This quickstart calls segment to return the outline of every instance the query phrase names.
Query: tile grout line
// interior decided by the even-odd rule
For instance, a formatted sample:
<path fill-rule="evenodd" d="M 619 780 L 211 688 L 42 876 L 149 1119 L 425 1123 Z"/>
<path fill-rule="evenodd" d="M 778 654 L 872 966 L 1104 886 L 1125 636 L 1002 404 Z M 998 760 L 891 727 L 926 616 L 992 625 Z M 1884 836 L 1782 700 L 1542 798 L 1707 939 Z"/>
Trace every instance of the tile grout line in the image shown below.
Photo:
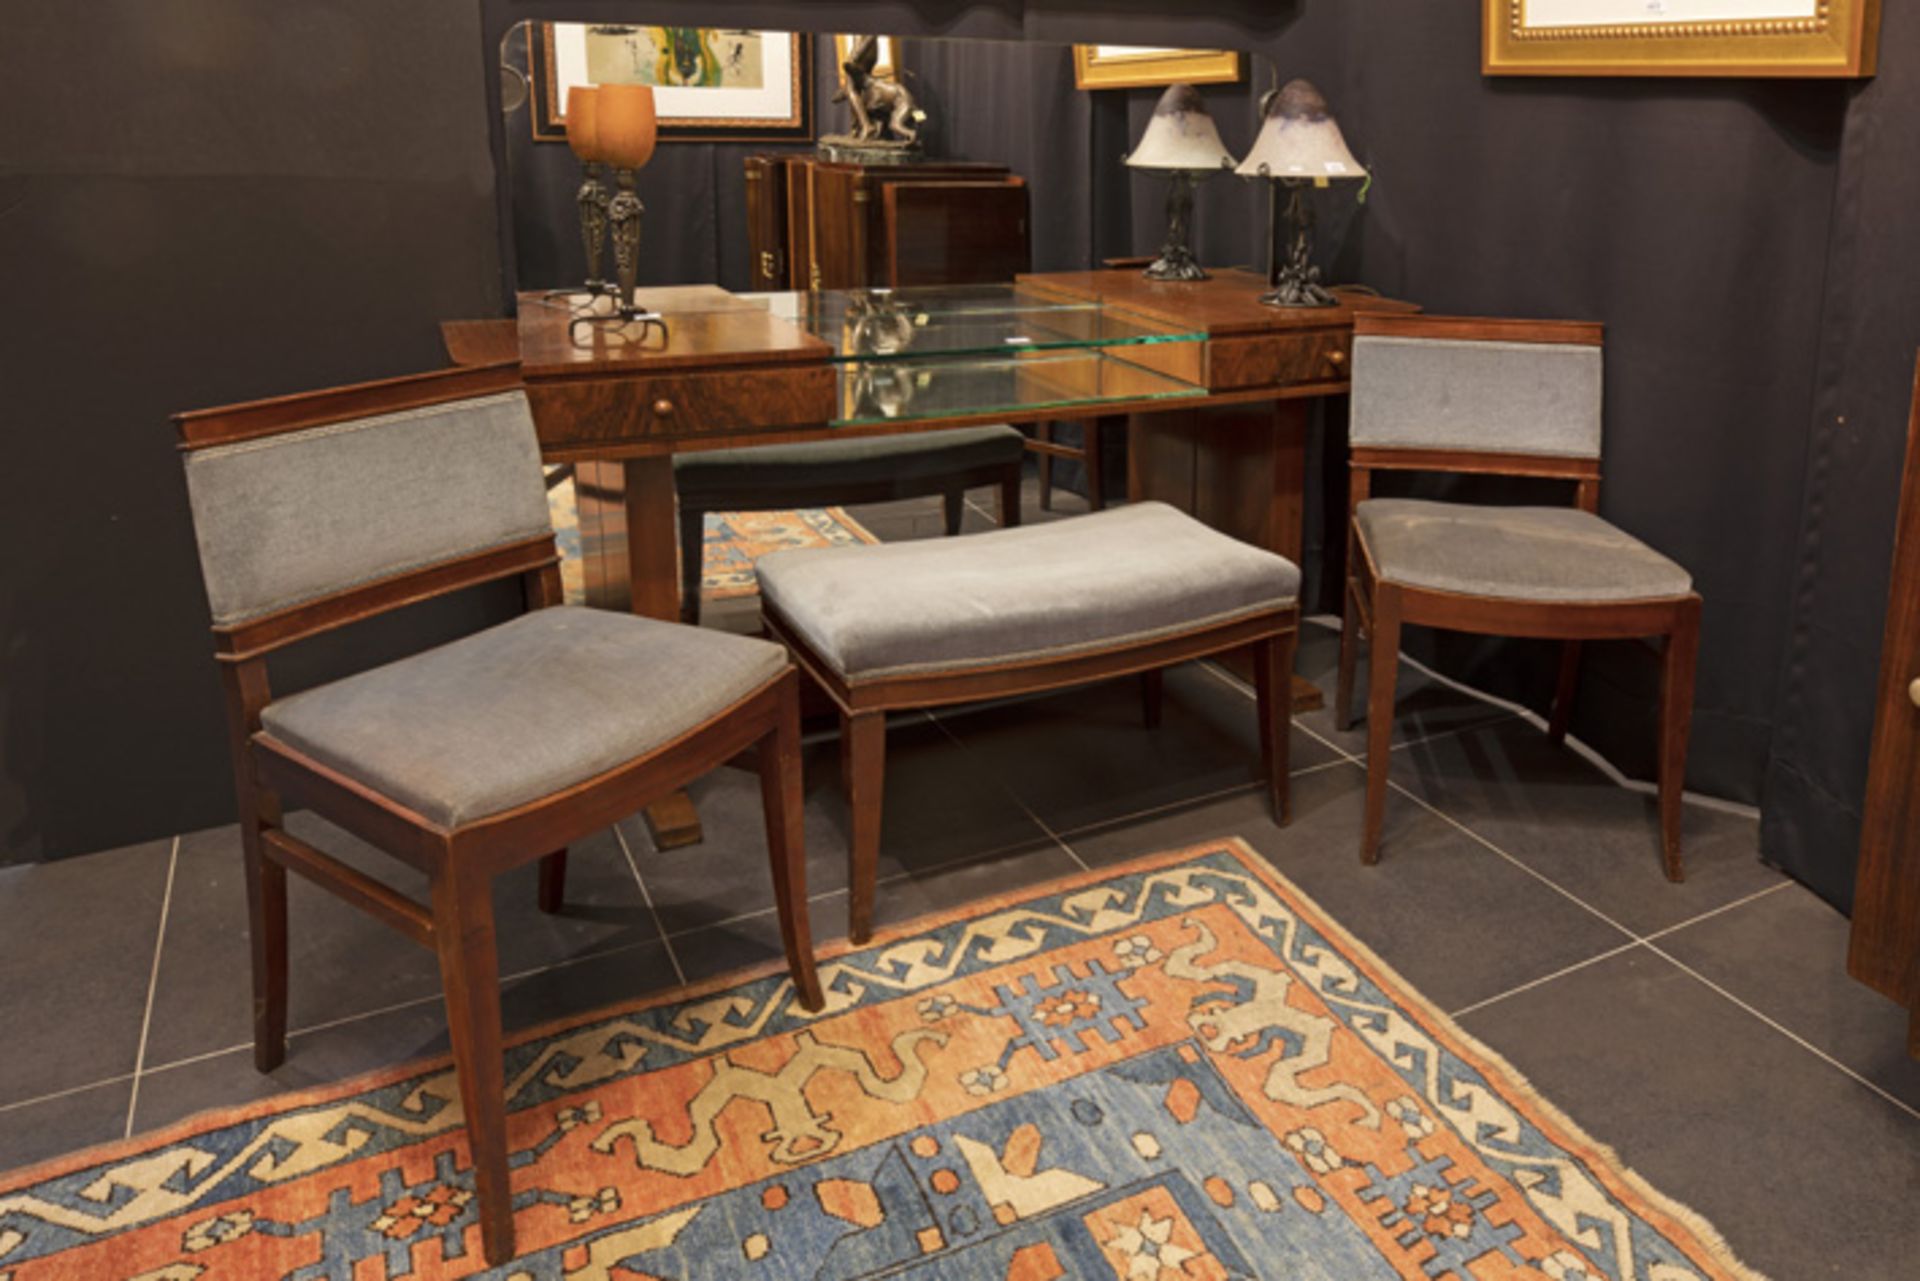
<path fill-rule="evenodd" d="M 1091 870 L 1089 866 L 1069 844 L 1030 808 L 1023 798 L 1001 779 L 997 771 L 989 770 L 989 774 L 997 788 L 1012 801 L 1022 812 L 1034 824 L 1061 849 L 1065 852 L 1082 871 Z M 973 756 L 972 750 L 941 720 L 929 711 L 924 714 L 927 720 L 931 723 L 965 755 Z"/>
<path fill-rule="evenodd" d="M 1448 1017 L 1455 1020 L 1517 995 L 1521 994 L 1621 954 L 1648 946 L 1645 941 L 1636 939 L 1607 950 L 1496 994 L 1449 1012 Z"/>
<path fill-rule="evenodd" d="M 1573 892 L 1503 849 L 1484 836 L 1398 783 L 1389 777 L 1387 781 L 1389 787 L 1488 850 L 1604 922 L 1635 942 L 1645 942 L 1644 938 Z M 1306 725 L 1300 724 L 1301 730 L 1361 769 L 1366 769 L 1366 762 Z M 1228 673 L 1219 670 L 1216 675 L 1251 697 L 1254 692 Z"/>
<path fill-rule="evenodd" d="M 1620 945 L 1546 975 L 1451 1012 L 1450 1017 L 1457 1018 L 1614 956 L 1645 946 L 1651 951 L 1659 952 L 1650 945 L 1656 940 L 1685 929 L 1787 888 L 1793 882 L 1783 882 L 1743 896 L 1738 899 L 1672 924 L 1627 944 Z"/>
<path fill-rule="evenodd" d="M 1920 1110 L 1909 1104 L 1720 985 L 1653 943 L 1646 943 L 1648 949 L 1726 1000 L 1912 1117 L 1920 1120 Z"/>
<path fill-rule="evenodd" d="M 132 1071 L 101 1079 L 92 1081 L 24 1099 L 17 1100 L 0 1105 L 0 1114 L 39 1104 L 50 1102 L 95 1089 L 135 1079 Z"/>
<path fill-rule="evenodd" d="M 133 1133 L 140 1082 L 150 1030 L 172 893 L 181 841 L 177 834 L 172 841 L 151 969 L 133 1074 L 123 1138 L 130 1138 Z"/>
<path fill-rule="evenodd" d="M 1498 725 L 1505 720 L 1519 718 L 1520 714 L 1496 705 L 1496 709 L 1504 712 L 1501 716 L 1432 732 L 1390 743 L 1389 751 L 1394 752 Z M 1199 665 L 1218 680 L 1249 698 L 1257 697 L 1254 690 L 1236 676 L 1210 660 L 1202 660 Z M 1301 730 L 1317 741 L 1339 753 L 1346 761 L 1364 765 L 1365 757 L 1348 752 L 1294 718 Z"/>
<path fill-rule="evenodd" d="M 671 943 L 655 904 L 640 872 L 636 859 L 620 825 L 617 821 L 612 826 L 612 830 L 633 874 L 644 901 L 654 922 L 658 936 L 666 949 L 669 960 L 681 985 L 688 984 L 685 972 Z"/>

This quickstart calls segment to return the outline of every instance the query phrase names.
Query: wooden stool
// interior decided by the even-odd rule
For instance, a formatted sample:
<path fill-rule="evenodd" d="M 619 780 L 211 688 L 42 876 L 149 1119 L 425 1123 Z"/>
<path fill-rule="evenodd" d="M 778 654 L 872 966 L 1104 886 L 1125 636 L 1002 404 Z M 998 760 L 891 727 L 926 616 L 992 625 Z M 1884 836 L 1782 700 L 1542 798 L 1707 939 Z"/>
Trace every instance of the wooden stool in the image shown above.
<path fill-rule="evenodd" d="M 716 511 L 759 511 L 855 502 L 876 502 L 938 494 L 944 497 L 947 534 L 959 533 L 966 488 L 996 485 L 1002 526 L 1018 525 L 1020 514 L 1020 477 L 1026 442 L 1022 433 L 1007 424 L 789 445 L 772 445 L 677 454 L 673 462 L 680 521 L 682 622 L 697 623 L 700 617 L 705 514 Z"/>
<path fill-rule="evenodd" d="M 1223 535 L 1165 504 L 1145 503 L 1047 524 L 942 540 L 776 553 L 759 562 L 766 625 L 832 698 L 841 712 L 843 767 L 851 827 L 851 935 L 856 944 L 870 937 L 880 840 L 886 711 L 1005 697 L 1138 673 L 1144 675 L 1148 725 L 1156 722 L 1161 668 L 1243 646 L 1254 650 L 1263 776 L 1277 822 L 1287 821 L 1289 680 L 1297 631 L 1300 572 L 1291 562 Z"/>

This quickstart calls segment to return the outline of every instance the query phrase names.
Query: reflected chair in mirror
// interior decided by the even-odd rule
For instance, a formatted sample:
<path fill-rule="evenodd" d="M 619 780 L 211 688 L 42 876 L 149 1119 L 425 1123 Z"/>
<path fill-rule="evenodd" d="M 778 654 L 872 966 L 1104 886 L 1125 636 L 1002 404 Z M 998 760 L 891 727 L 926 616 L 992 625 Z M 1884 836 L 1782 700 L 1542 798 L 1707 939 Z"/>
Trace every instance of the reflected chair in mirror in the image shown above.
<path fill-rule="evenodd" d="M 1290 695 L 1300 576 L 1297 567 L 1278 555 L 1243 544 L 1162 503 L 1147 502 L 1053 522 L 953 539 L 774 553 L 758 566 L 767 627 L 838 706 L 841 720 L 842 779 L 849 813 L 850 936 L 858 944 L 871 935 L 880 848 L 887 712 L 1033 694 L 1136 673 L 1142 677 L 1146 725 L 1157 724 L 1164 667 L 1237 649 L 1253 651 L 1262 780 L 1277 824 L 1287 822 Z"/>
<path fill-rule="evenodd" d="M 287 870 L 301 874 L 437 953 L 473 1168 L 482 1245 L 488 1263 L 502 1264 L 515 1252 L 492 883 L 497 874 L 538 859 L 540 908 L 561 911 L 567 847 L 747 750 L 756 748 L 777 910 L 796 998 L 810 1010 L 821 1006 L 806 917 L 797 674 L 778 644 L 563 604 L 535 433 L 516 365 L 478 366 L 176 416 L 226 704 L 249 898 L 256 1067 L 268 1072 L 284 1061 L 287 1031 Z M 280 698 L 270 688 L 267 659 L 289 645 L 416 602 L 499 581 L 518 582 L 528 609 L 522 616 L 435 648 Z M 431 900 L 424 905 L 293 835 L 282 822 L 285 807 L 302 806 L 427 875 Z"/>
<path fill-rule="evenodd" d="M 1665 875 L 1683 880 L 1680 819 L 1702 601 L 1686 569 L 1598 516 L 1602 421 L 1602 327 L 1594 323 L 1374 315 L 1356 315 L 1352 362 L 1350 511 L 1346 586 L 1336 701 L 1338 726 L 1350 726 L 1358 641 L 1369 637 L 1367 786 L 1361 858 L 1367 864 L 1378 860 L 1388 781 L 1400 630 L 1407 624 L 1492 635 L 1561 640 L 1559 679 L 1547 733 L 1563 740 L 1572 712 L 1582 640 L 1664 638 L 1659 719 L 1658 804 Z M 1371 496 L 1377 471 L 1439 472 L 1558 479 L 1572 484 L 1574 501 L 1566 507 L 1495 506 Z"/>
<path fill-rule="evenodd" d="M 681 619 L 692 624 L 700 620 L 705 518 L 707 514 L 890 501 L 935 495 L 942 497 L 945 532 L 951 536 L 962 531 L 966 489 L 983 486 L 996 487 L 1000 525 L 1019 524 L 1021 475 L 1026 440 L 1012 425 L 992 425 L 808 443 L 680 453 L 673 458 L 681 554 Z"/>

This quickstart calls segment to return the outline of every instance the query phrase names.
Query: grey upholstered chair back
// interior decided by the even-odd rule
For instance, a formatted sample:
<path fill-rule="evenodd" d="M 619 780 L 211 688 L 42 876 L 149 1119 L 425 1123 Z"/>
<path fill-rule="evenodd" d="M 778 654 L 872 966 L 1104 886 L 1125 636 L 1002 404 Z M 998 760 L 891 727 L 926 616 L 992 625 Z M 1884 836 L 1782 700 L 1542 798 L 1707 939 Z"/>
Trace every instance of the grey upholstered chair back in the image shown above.
<path fill-rule="evenodd" d="M 195 450 L 186 456 L 187 485 L 203 571 L 216 625 L 236 624 L 388 576 L 551 532 L 537 441 L 525 393 L 513 391 L 361 418 Z"/>
<path fill-rule="evenodd" d="M 1357 447 L 1519 453 L 1597 460 L 1601 451 L 1602 401 L 1602 348 L 1592 344 L 1357 334 L 1352 353 L 1351 444 Z"/>

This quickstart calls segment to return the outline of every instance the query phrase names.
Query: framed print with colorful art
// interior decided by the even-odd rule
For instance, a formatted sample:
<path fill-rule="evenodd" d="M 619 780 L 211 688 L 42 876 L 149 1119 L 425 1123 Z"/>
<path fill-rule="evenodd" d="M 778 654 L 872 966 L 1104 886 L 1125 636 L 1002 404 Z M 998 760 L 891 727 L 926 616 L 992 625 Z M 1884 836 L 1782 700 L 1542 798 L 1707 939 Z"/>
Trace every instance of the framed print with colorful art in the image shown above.
<path fill-rule="evenodd" d="M 660 141 L 803 141 L 812 137 L 811 58 L 807 34 L 740 29 L 536 22 L 527 24 L 533 87 L 533 136 L 540 141 L 564 141 L 566 90 L 585 84 L 636 83 L 655 85 Z"/>
<path fill-rule="evenodd" d="M 1802 77 L 1865 77 L 1875 72 L 1881 0 L 1484 0 L 1483 71 L 1487 75 Z"/>
<path fill-rule="evenodd" d="M 1177 83 L 1199 84 L 1236 82 L 1241 77 L 1241 55 L 1238 51 L 1106 45 L 1074 45 L 1075 87 L 1084 90 L 1116 88 L 1161 87 Z"/>

